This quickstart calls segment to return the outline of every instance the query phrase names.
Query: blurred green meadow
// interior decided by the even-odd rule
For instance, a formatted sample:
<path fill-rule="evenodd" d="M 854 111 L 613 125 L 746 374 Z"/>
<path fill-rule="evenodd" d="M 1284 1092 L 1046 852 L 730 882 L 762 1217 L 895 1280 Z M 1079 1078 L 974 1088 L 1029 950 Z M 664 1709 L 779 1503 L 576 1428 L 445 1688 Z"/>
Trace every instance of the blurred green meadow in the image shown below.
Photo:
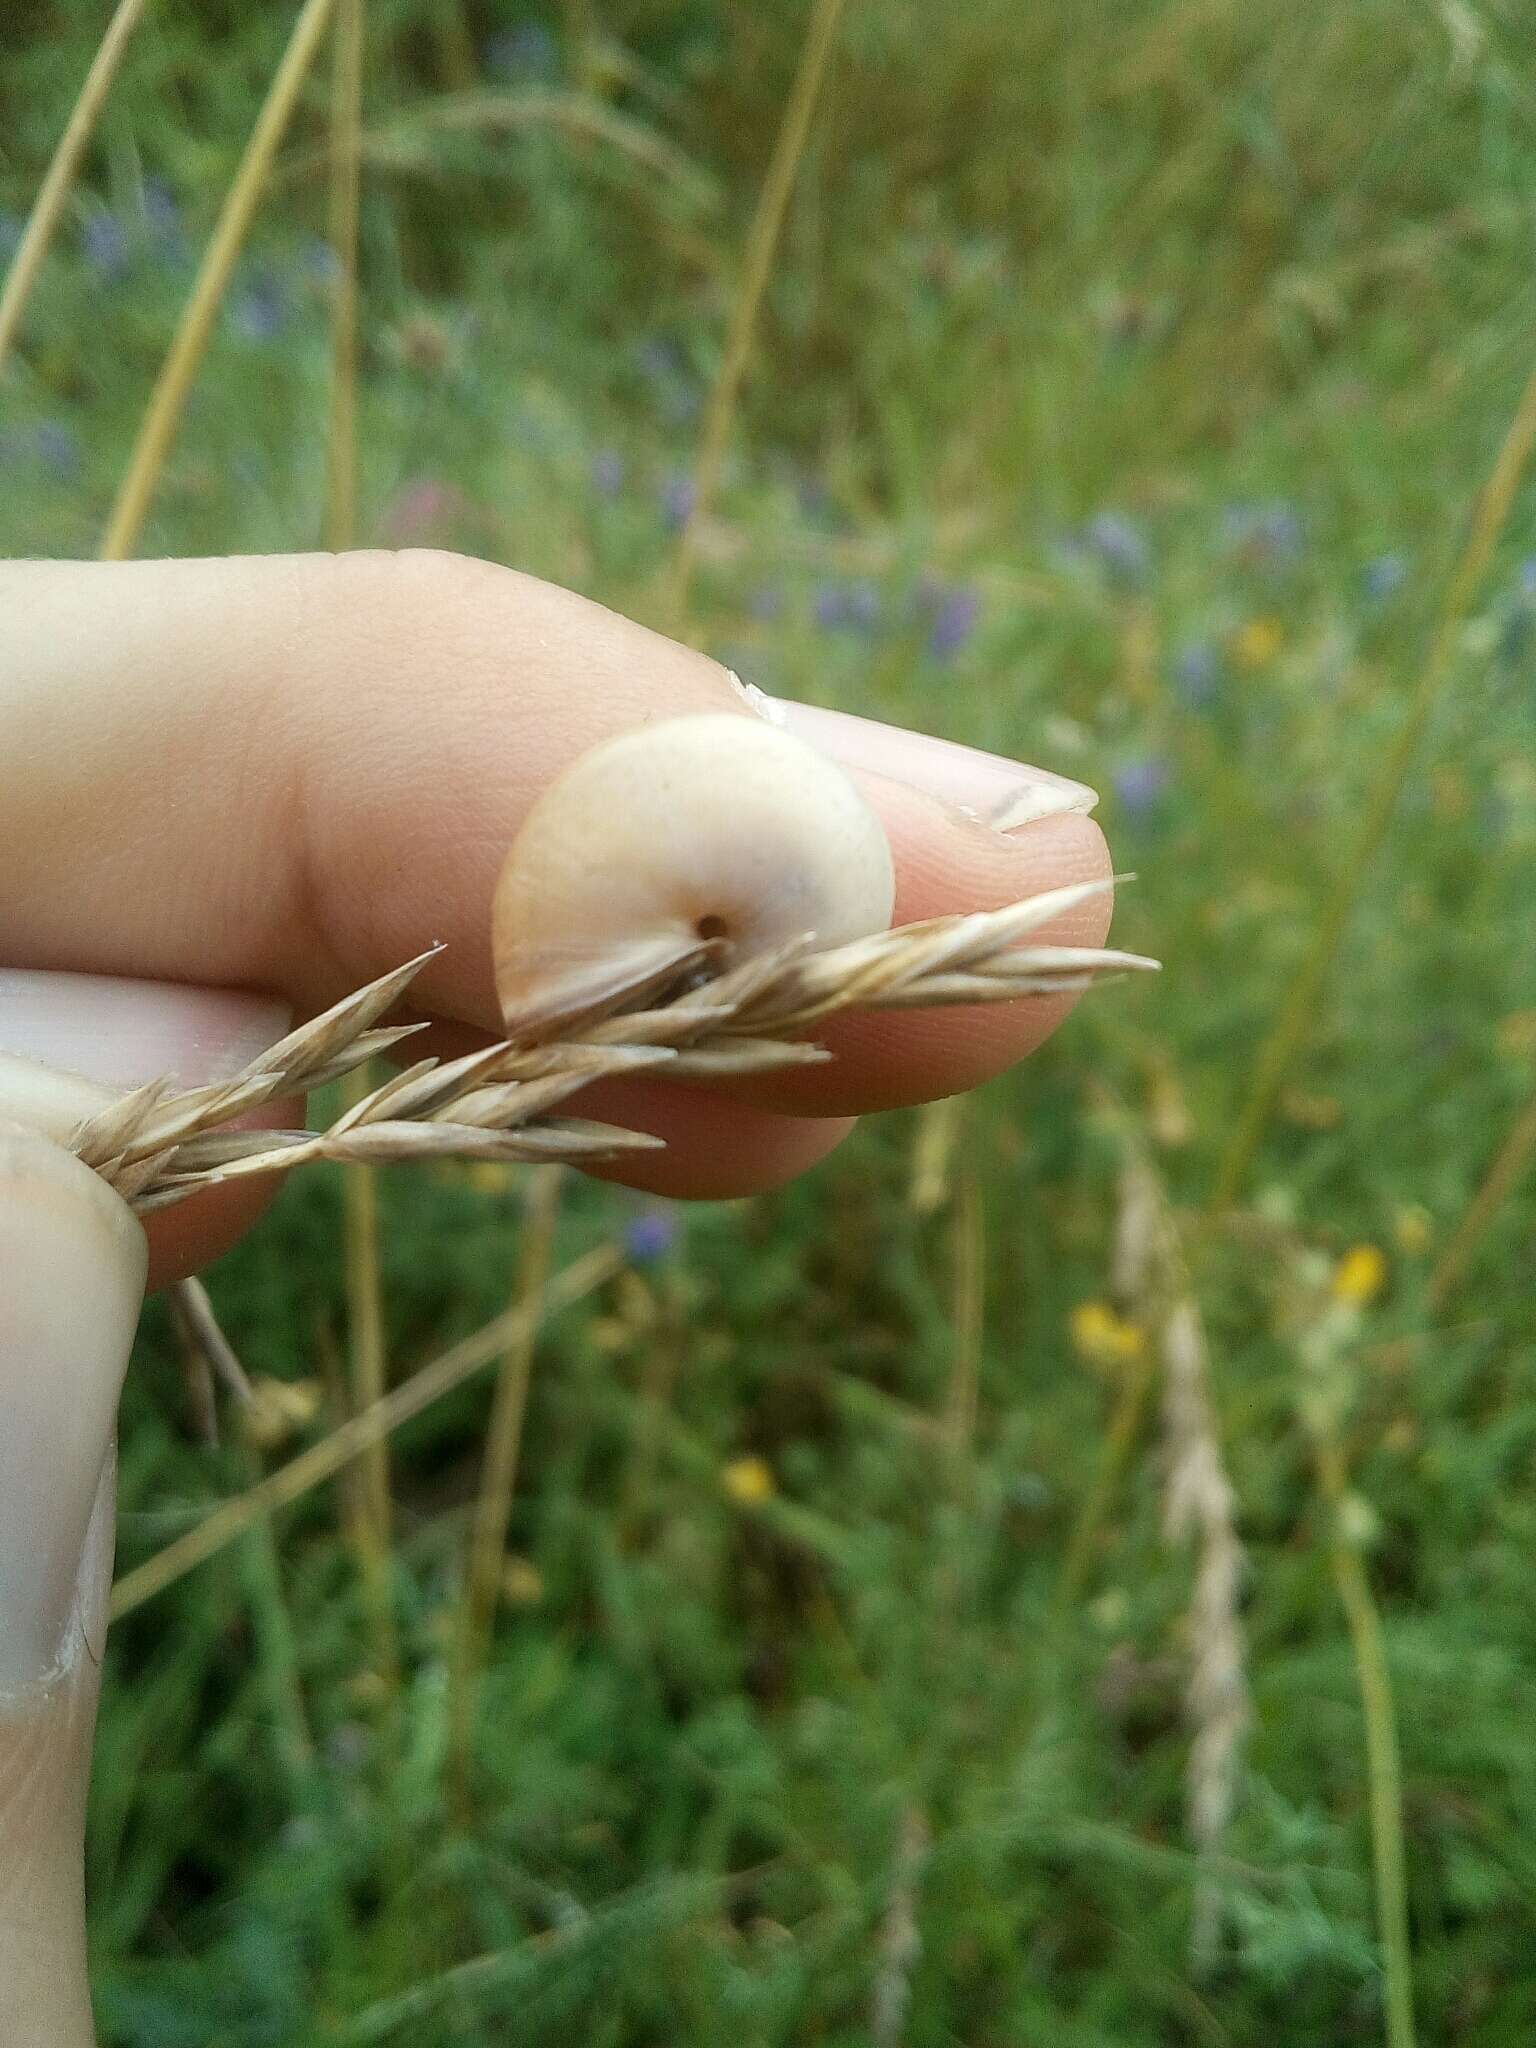
<path fill-rule="evenodd" d="M 113 1635 L 91 1820 L 93 1957 L 102 2037 L 113 2048 L 394 2042 L 643 2048 L 1080 2048 L 1378 2042 L 1404 2043 L 1403 1980 L 1423 2043 L 1527 2043 L 1536 2028 L 1536 1170 L 1536 490 L 1519 492 L 1378 849 L 1356 855 L 1482 489 L 1533 364 L 1536 99 L 1526 12 L 1512 0 L 1112 0 L 1092 8 L 849 0 L 776 253 L 718 495 L 704 510 L 687 632 L 762 688 L 914 724 L 1094 782 L 1126 887 L 1115 932 L 1167 971 L 1093 994 L 1039 1059 L 958 1106 L 873 1120 L 805 1182 L 757 1202 L 666 1210 L 572 1176 L 560 1188 L 554 1263 L 618 1241 L 623 1273 L 538 1335 L 496 1617 L 467 1757 L 453 1640 L 493 1371 L 393 1436 L 386 1617 L 354 1466 L 134 1609 Z M 369 0 L 363 162 L 360 540 L 488 555 L 659 621 L 751 218 L 807 30 L 800 0 L 578 0 L 539 12 L 477 0 Z M 94 553 L 151 384 L 296 8 L 161 0 L 134 41 L 0 385 L 0 550 Z M 143 553 L 292 549 L 320 540 L 331 363 L 323 63 L 281 152 L 154 505 Z M 196 1440 L 164 1309 L 150 1309 L 124 1414 L 121 1566 L 132 1569 L 344 1418 L 349 1307 L 341 1177 L 308 1169 L 208 1284 L 261 1398 L 212 1451 Z M 388 1370 L 399 1381 L 506 1307 L 529 1231 L 525 1173 L 455 1166 L 377 1181 Z M 92 0 L 16 0 L 0 30 L 0 251 L 12 247 L 108 12 Z M 1341 877 L 1353 886 L 1344 936 L 1230 1206 L 1210 1202 L 1265 1044 Z M 1192 1530 L 1169 1536 L 1170 1473 L 1195 1485 Z"/>

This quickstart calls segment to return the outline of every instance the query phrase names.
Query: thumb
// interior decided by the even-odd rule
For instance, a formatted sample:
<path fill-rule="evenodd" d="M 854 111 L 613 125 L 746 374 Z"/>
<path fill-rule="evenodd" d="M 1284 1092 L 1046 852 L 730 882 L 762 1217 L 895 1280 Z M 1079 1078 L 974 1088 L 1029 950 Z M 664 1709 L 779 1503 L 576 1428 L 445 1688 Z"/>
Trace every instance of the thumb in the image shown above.
<path fill-rule="evenodd" d="M 37 2048 L 79 2048 L 93 2039 L 84 1942 L 83 1827 L 113 1549 L 114 1417 L 147 1277 L 147 1242 L 137 1220 L 105 1183 L 55 1143 L 18 1125 L 0 1124 L 0 2042 L 25 2041 Z"/>

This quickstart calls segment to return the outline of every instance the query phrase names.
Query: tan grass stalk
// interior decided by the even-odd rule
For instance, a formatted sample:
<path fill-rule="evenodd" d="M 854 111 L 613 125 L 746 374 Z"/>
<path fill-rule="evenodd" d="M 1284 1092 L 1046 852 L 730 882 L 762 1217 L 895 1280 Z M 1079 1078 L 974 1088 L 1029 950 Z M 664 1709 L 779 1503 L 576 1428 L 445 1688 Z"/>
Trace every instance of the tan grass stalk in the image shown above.
<path fill-rule="evenodd" d="M 1151 1335 L 1163 1376 L 1164 1537 L 1172 1545 L 1193 1539 L 1196 1562 L 1188 1625 L 1191 1659 L 1184 1693 L 1192 1741 L 1186 1773 L 1186 1822 L 1197 1860 L 1189 1945 L 1193 1967 L 1203 1973 L 1218 1961 L 1223 1923 L 1220 1881 L 1224 1843 L 1240 1787 L 1243 1745 L 1252 1716 L 1240 1606 L 1245 1554 L 1236 1529 L 1237 1498 L 1226 1470 L 1212 1398 L 1207 1338 L 1185 1259 L 1179 1226 L 1165 1184 L 1132 1121 L 1108 1102 L 1125 1147 L 1115 1274 Z"/>
<path fill-rule="evenodd" d="M 1427 723 L 1455 661 L 1462 626 L 1505 526 L 1536 441 L 1536 375 L 1526 384 L 1487 483 L 1474 509 L 1467 538 L 1452 575 L 1426 655 L 1412 689 L 1406 715 L 1367 800 L 1359 831 L 1328 892 L 1311 944 L 1258 1054 L 1249 1091 L 1217 1174 L 1211 1205 L 1218 1215 L 1239 1196 L 1288 1072 L 1316 1017 L 1327 978 L 1365 880 L 1378 855 Z"/>
<path fill-rule="evenodd" d="M 1455 1295 L 1472 1260 L 1502 1206 L 1536 1158 L 1536 1094 L 1530 1096 L 1496 1154 L 1485 1177 L 1433 1269 L 1426 1296 L 1431 1310 L 1438 1311 Z"/>
<path fill-rule="evenodd" d="M 366 1167 L 345 1177 L 343 1196 L 344 1271 L 347 1312 L 350 1404 L 354 1412 L 364 1412 L 384 1395 L 389 1384 L 380 1249 L 377 1182 L 374 1170 Z M 393 1510 L 391 1474 L 387 1440 L 380 1438 L 363 1455 L 358 1486 L 358 1511 L 350 1522 L 357 1544 L 357 1560 L 379 1673 L 390 1699 L 397 1694 L 401 1676 L 394 1596 L 392 1544 Z"/>
<path fill-rule="evenodd" d="M 432 954 L 420 956 L 300 1027 L 228 1080 L 176 1095 L 164 1081 L 146 1085 L 82 1124 L 70 1139 L 73 1149 L 141 1213 L 170 1205 L 210 1184 L 291 1169 L 316 1158 L 365 1164 L 449 1157 L 588 1161 L 657 1146 L 657 1139 L 559 1113 L 563 1104 L 601 1077 L 654 1069 L 678 1080 L 761 1073 L 825 1059 L 822 1049 L 786 1038 L 846 1010 L 968 1004 L 1085 989 L 1108 972 L 1154 968 L 1154 961 L 1108 949 L 1019 943 L 1108 884 L 1086 883 L 1049 891 L 1001 910 L 935 918 L 817 952 L 808 941 L 793 942 L 700 983 L 696 978 L 720 952 L 716 942 L 699 942 L 678 956 L 684 984 L 646 1009 L 599 1016 L 587 1003 L 565 1015 L 545 1005 L 531 1029 L 452 1061 L 423 1060 L 385 1081 L 323 1131 L 237 1131 L 225 1127 L 252 1108 L 343 1075 L 419 1027 L 382 1028 L 381 1021 Z"/>
<path fill-rule="evenodd" d="M 701 531 L 712 508 L 762 304 L 787 211 L 806 146 L 811 120 L 834 45 L 844 0 L 814 0 L 799 63 L 745 247 L 741 279 L 725 342 L 720 369 L 708 399 L 693 476 L 693 497 L 671 567 L 664 599 L 664 622 L 680 625 L 686 613 Z"/>
<path fill-rule="evenodd" d="M 871 1996 L 869 2020 L 870 2048 L 902 2048 L 911 2004 L 913 1974 L 921 1957 L 922 1943 L 917 1916 L 917 1898 L 931 1842 L 931 1829 L 922 1807 L 914 1802 L 906 1807 L 901 1816 L 892 1867 L 889 1896 L 880 1932 L 879 1959 Z"/>
<path fill-rule="evenodd" d="M 336 270 L 332 310 L 332 371 L 324 530 L 326 547 L 337 552 L 355 546 L 357 519 L 357 425 L 358 247 L 360 188 L 359 158 L 364 46 L 364 0 L 336 0 L 329 142 L 330 147 L 328 229 Z"/>
<path fill-rule="evenodd" d="M 963 1117 L 963 1097 L 943 1097 L 919 1109 L 911 1160 L 907 1201 L 910 1212 L 917 1217 L 932 1216 L 948 1202 L 956 1144 Z"/>
<path fill-rule="evenodd" d="M 1191 1958 L 1197 1970 L 1208 1970 L 1218 1960 L 1223 1916 L 1217 1871 L 1227 1829 L 1236 1803 L 1244 1738 L 1252 1718 L 1239 1607 L 1245 1554 L 1236 1532 L 1236 1499 L 1224 1465 L 1210 1400 L 1208 1357 L 1202 1318 L 1187 1283 L 1168 1310 L 1162 1329 L 1165 1441 L 1168 1455 L 1164 1523 L 1169 1542 L 1197 1538 L 1197 1568 L 1189 1618 L 1192 1658 L 1185 1696 L 1193 1732 L 1187 1775 L 1187 1822 L 1198 1860 L 1191 1929 Z"/>
<path fill-rule="evenodd" d="M 336 0 L 306 0 L 255 124 L 144 415 L 129 465 L 110 515 L 99 553 L 104 560 L 125 560 L 135 552 L 197 371 L 201 364 L 222 299 L 267 180 L 267 176 L 329 22 Z"/>
<path fill-rule="evenodd" d="M 1156 1374 L 1156 1353 L 1149 1340 L 1126 1365 L 1105 1432 L 1094 1477 L 1080 1507 L 1064 1553 L 1054 1596 L 1056 1613 L 1063 1616 L 1076 1606 L 1093 1567 L 1103 1528 L 1141 1427 Z M 1130 1147 L 1119 1176 L 1117 1215 L 1110 1290 L 1117 1305 L 1132 1316 L 1143 1316 L 1154 1291 L 1160 1220 L 1157 1179 L 1148 1174 Z"/>
<path fill-rule="evenodd" d="M 38 191 L 0 293 L 0 369 L 14 344 L 27 302 L 59 222 L 87 146 L 128 45 L 144 11 L 145 0 L 121 0 L 100 43 Z"/>
<path fill-rule="evenodd" d="M 959 1180 L 952 1227 L 952 1358 L 944 1424 L 948 1449 L 957 1482 L 965 1470 L 975 1438 L 985 1309 L 985 1216 L 979 1179 L 968 1169 Z"/>
<path fill-rule="evenodd" d="M 189 1279 L 180 1283 L 173 1296 L 172 1311 L 188 1354 L 203 1357 L 207 1362 L 211 1377 L 221 1382 L 237 1401 L 244 1405 L 252 1398 L 250 1384 L 238 1357 L 219 1324 L 206 1290 L 199 1280 Z"/>
<path fill-rule="evenodd" d="M 507 1346 L 500 1363 L 488 1426 L 456 1625 L 449 1711 L 451 1765 L 462 1800 L 467 1799 L 478 1694 L 500 1591 L 538 1328 L 530 1319 Z M 562 1174 L 558 1168 L 533 1177 L 527 1197 L 514 1302 L 528 1305 L 540 1299 L 548 1283 L 562 1191 Z"/>
<path fill-rule="evenodd" d="M 646 125 L 587 95 L 555 88 L 529 87 L 511 91 L 484 90 L 444 95 L 401 109 L 388 128 L 366 130 L 361 139 L 362 161 L 372 170 L 401 173 L 439 169 L 438 161 L 422 149 L 422 139 L 438 133 L 515 134 L 541 128 L 564 132 L 578 151 L 599 143 L 696 207 L 712 206 L 718 191 L 711 175 L 679 147 Z M 276 176 L 283 185 L 311 175 L 316 159 L 309 152 L 298 152 L 285 159 Z"/>
<path fill-rule="evenodd" d="M 356 537 L 359 155 L 365 22 L 363 0 L 336 0 L 329 126 L 328 231 L 336 269 L 331 323 L 332 369 L 323 532 L 326 547 L 339 552 L 353 546 Z M 361 1412 L 384 1395 L 388 1378 L 378 1218 L 378 1192 L 373 1169 L 366 1167 L 346 1177 L 343 1193 L 344 1261 L 348 1322 L 351 1406 Z M 386 1700 L 393 1703 L 399 1692 L 400 1664 L 393 1589 L 391 1473 L 387 1441 L 380 1439 L 364 1455 L 359 1476 L 357 1512 L 348 1518 Z M 343 1081 L 343 1109 L 354 1109 L 370 1091 L 368 1067 L 360 1067 Z"/>
<path fill-rule="evenodd" d="M 451 90 L 472 88 L 477 74 L 475 43 L 462 0 L 434 0 L 430 18 L 442 78 Z"/>
<path fill-rule="evenodd" d="M 596 1248 L 557 1273 L 538 1301 L 509 1308 L 336 1430 L 240 1495 L 221 1504 L 213 1513 L 122 1579 L 114 1589 L 110 1616 L 115 1620 L 129 1614 L 227 1546 L 255 1524 L 298 1500 L 363 1454 L 369 1446 L 462 1385 L 504 1352 L 521 1331 L 595 1291 L 622 1269 L 626 1257 L 621 1247 L 605 1245 Z"/>

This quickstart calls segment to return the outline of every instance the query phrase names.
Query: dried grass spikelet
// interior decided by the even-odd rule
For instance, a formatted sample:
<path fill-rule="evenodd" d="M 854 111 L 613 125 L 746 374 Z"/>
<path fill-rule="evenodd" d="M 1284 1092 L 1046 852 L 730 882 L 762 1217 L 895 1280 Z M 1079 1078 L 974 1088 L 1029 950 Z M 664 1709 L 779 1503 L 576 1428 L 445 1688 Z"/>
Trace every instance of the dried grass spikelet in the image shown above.
<path fill-rule="evenodd" d="M 588 1162 L 658 1145 L 657 1139 L 563 1113 L 568 1101 L 599 1079 L 651 1070 L 697 1082 L 815 1063 L 830 1056 L 802 1035 L 829 1016 L 849 1010 L 981 1003 L 1084 989 L 1108 973 L 1156 968 L 1157 962 L 1112 949 L 1027 943 L 1041 927 L 1110 885 L 1096 881 L 1053 890 L 997 911 L 950 915 L 887 930 L 894 887 L 884 832 L 842 772 L 780 730 L 731 714 L 672 721 L 606 743 L 580 758 L 536 805 L 509 856 L 495 900 L 495 948 L 507 1037 L 452 1061 L 424 1058 L 398 1072 L 322 1131 L 233 1131 L 232 1122 L 268 1102 L 315 1088 L 402 1044 L 419 1026 L 384 1022 L 436 946 L 301 1026 L 228 1081 L 180 1093 L 155 1082 L 85 1117 L 69 1145 L 141 1213 L 168 1206 L 209 1185 L 322 1160 L 373 1163 L 438 1158 Z M 598 819 L 609 858 L 593 861 Z"/>

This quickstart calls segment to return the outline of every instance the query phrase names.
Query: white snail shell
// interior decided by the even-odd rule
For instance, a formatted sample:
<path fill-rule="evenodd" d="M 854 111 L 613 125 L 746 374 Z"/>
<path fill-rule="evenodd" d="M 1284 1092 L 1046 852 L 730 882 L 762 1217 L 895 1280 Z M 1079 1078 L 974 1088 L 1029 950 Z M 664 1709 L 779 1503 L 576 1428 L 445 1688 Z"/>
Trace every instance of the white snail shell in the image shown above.
<path fill-rule="evenodd" d="M 516 1036 L 611 1008 L 628 996 L 656 988 L 711 940 L 725 968 L 783 942 L 812 934 L 820 945 L 833 945 L 888 928 L 894 903 L 894 868 L 883 828 L 845 773 L 784 730 L 751 716 L 726 713 L 685 717 L 637 728 L 600 744 L 579 758 L 537 799 L 507 857 L 493 899 L 493 945 L 498 993 L 509 1033 Z"/>

